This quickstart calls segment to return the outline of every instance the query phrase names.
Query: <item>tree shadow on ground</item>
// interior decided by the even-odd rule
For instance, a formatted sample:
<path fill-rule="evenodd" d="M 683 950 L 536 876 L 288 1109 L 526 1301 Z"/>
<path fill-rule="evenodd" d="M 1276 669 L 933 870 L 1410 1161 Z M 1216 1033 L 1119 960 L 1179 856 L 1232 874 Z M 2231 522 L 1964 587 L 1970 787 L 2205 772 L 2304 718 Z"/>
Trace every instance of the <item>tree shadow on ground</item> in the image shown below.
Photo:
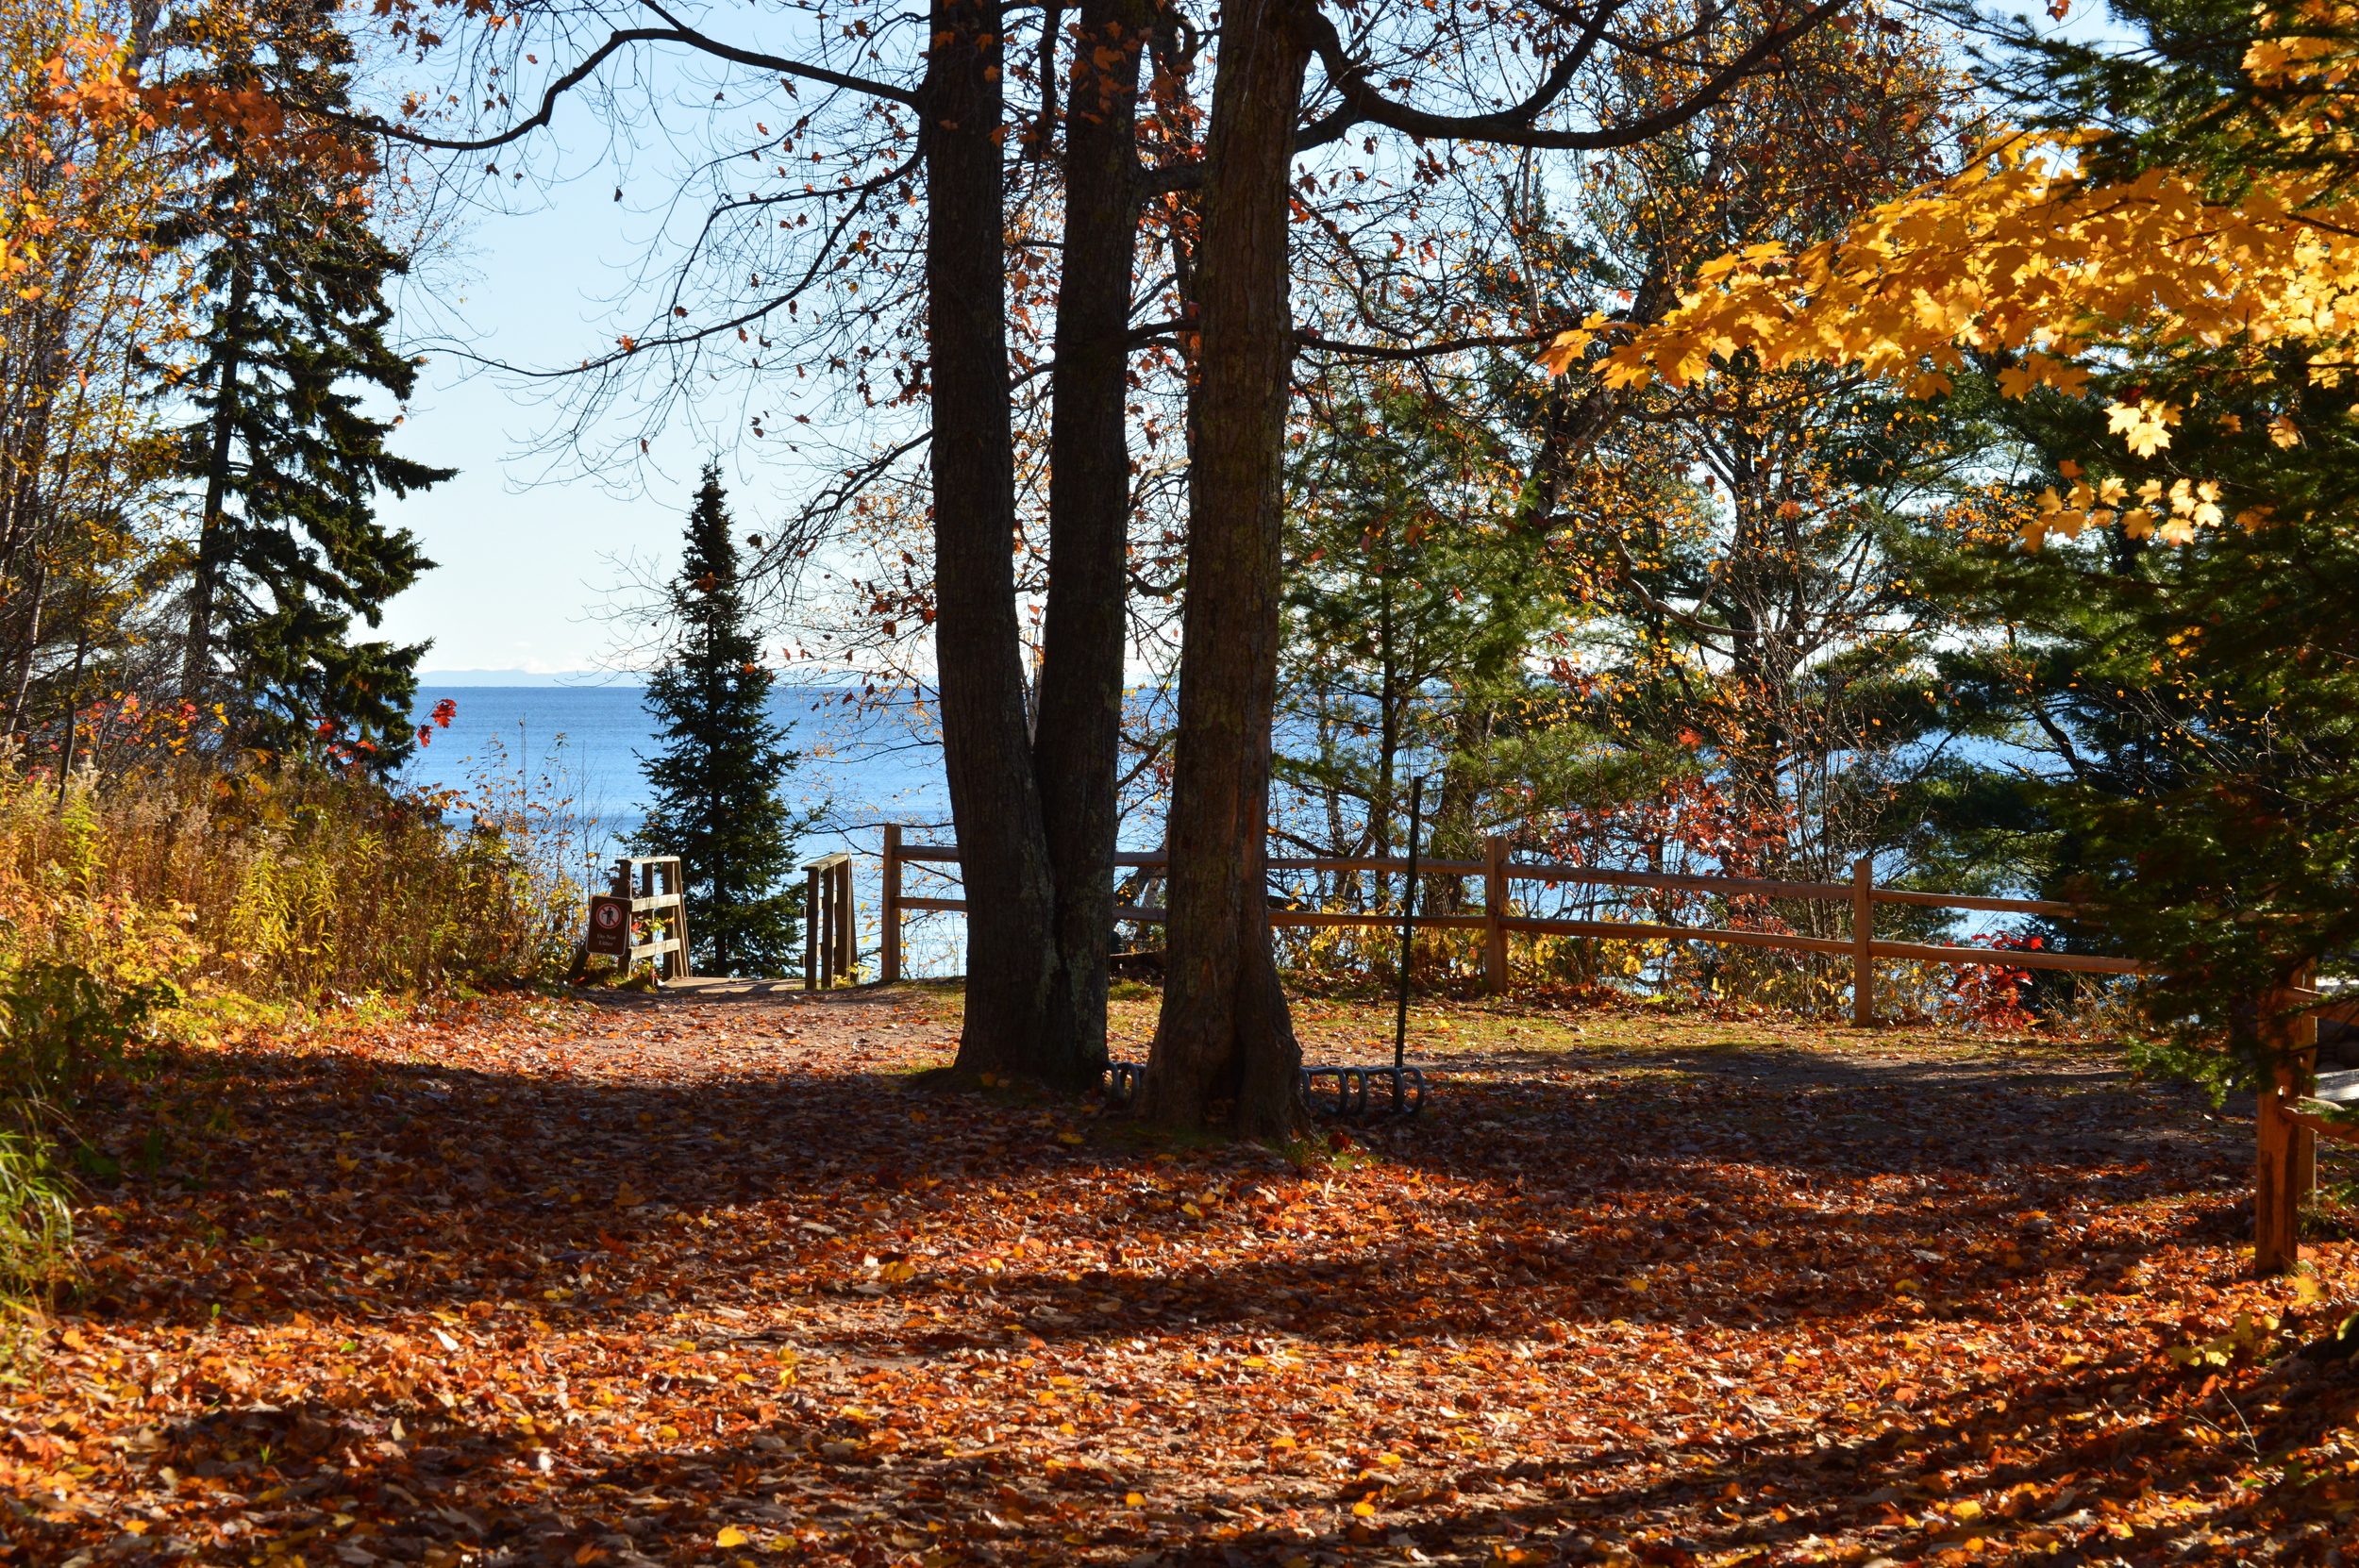
<path fill-rule="evenodd" d="M 429 1331 L 510 1360 L 534 1355 L 533 1315 L 563 1332 L 674 1333 L 700 1346 L 786 1337 L 859 1365 L 1173 1342 L 1345 1358 L 1407 1343 L 1561 1345 L 1573 1329 L 1627 1320 L 1683 1334 L 1769 1332 L 1835 1342 L 1943 1319 L 2023 1328 L 2022 1299 L 2125 1291 L 2140 1259 L 2074 1248 L 2051 1217 L 2110 1199 L 2182 1193 L 2237 1165 L 2224 1143 L 2149 1139 L 2153 1105 L 2117 1095 L 2087 1108 L 2076 1075 L 2013 1081 L 2011 1108 L 1982 1079 L 1944 1088 L 1870 1072 L 1791 1089 L 1750 1082 L 1742 1068 L 1678 1083 L 1464 1083 L 1422 1123 L 1361 1132 L 1377 1158 L 1428 1179 L 1369 1226 L 1282 1227 L 1347 1161 L 1236 1147 L 1168 1148 L 1087 1120 L 1075 1104 L 1012 1093 L 911 1102 L 889 1072 L 811 1072 L 782 1043 L 769 1067 L 642 1082 L 322 1054 L 245 1053 L 210 1082 L 235 1128 L 112 1193 L 118 1206 L 202 1212 L 220 1233 L 203 1253 L 96 1266 L 78 1309 L 92 1322 L 190 1333 L 226 1322 Z M 1204 1497 L 1165 1522 L 1113 1503 L 1186 1470 L 1189 1453 L 1043 1469 L 1004 1449 L 942 1457 L 878 1443 L 874 1425 L 789 1394 L 722 1440 L 554 1456 L 536 1434 L 392 1390 L 360 1413 L 315 1390 L 293 1402 L 201 1381 L 182 1392 L 211 1410 L 169 1426 L 133 1462 L 244 1487 L 273 1470 L 285 1506 L 348 1493 L 409 1498 L 414 1527 L 338 1547 L 340 1559 L 456 1563 L 458 1551 L 586 1565 L 699 1555 L 724 1527 L 821 1526 L 881 1559 L 954 1543 L 970 1557 L 1133 1547 L 1225 1526 Z M 1179 1548 L 1225 1564 L 1405 1540 L 1420 1552 L 1561 1540 L 1671 1509 L 1690 1523 L 1648 1550 L 1668 1562 L 1706 1545 L 1785 1547 L 1834 1526 L 1917 1540 L 1940 1474 L 1970 1460 L 2048 1494 L 2016 1510 L 2072 1520 L 2079 1502 L 2146 1483 L 2214 1492 L 2234 1453 L 2117 1433 L 2106 1411 L 2178 1387 L 2143 1350 L 2121 1349 L 2074 1372 L 1888 1400 L 1899 1435 L 1867 1440 L 1819 1414 L 1733 1426 L 1600 1410 L 1579 1457 L 1464 1467 L 1424 1500 L 1273 1461 L 1263 1485 L 1311 1522 Z M 1030 1265 L 1018 1248 L 988 1274 L 912 1243 L 928 1220 L 995 1186 L 1011 1194 L 1063 1184 L 1060 1266 Z M 719 1259 L 682 1259 L 715 1215 L 770 1234 L 768 1250 L 727 1260 L 774 1271 L 782 1321 L 764 1327 L 711 1306 Z M 1861 1137 L 1815 1109 L 1821 1100 L 1904 1126 L 2026 1118 L 2066 1103 L 2085 1143 Z M 1230 1247 L 1218 1264 L 1163 1261 L 1163 1243 L 1228 1228 L 1295 1243 L 1282 1259 Z M 539 1475 L 562 1495 L 544 1509 L 470 1502 L 467 1476 Z M 279 1199 L 271 1235 L 242 1238 L 237 1197 L 267 1191 Z M 2167 1239 L 2208 1244 L 2237 1198 L 2232 1188 Z M 2251 1443 L 2302 1441 L 2307 1415 L 2289 1408 L 2250 1429 Z M 1440 1412 L 1372 1421 L 1370 1441 L 1411 1443 Z M 891 1503 L 894 1531 L 862 1542 L 862 1510 Z M 394 1273 L 399 1310 L 389 1318 L 368 1284 L 373 1271 Z M 1662 1117 L 1661 1143 L 1599 1135 Z M 1959 1248 L 1970 1231 L 2011 1240 L 2015 1253 Z M 2140 1154 L 2130 1169 L 2098 1162 L 2116 1143 Z M 1875 1205 L 1832 1203 L 1834 1192 L 1874 1188 Z M 862 1018 L 856 992 L 820 1004 Z M 2198 1426 L 2226 1413 L 2182 1397 Z M 2073 1551 L 2101 1522 L 2059 1534 Z M 2103 1477 L 2057 1502 L 2075 1474 Z M 902 1280 L 872 1259 L 905 1257 Z"/>

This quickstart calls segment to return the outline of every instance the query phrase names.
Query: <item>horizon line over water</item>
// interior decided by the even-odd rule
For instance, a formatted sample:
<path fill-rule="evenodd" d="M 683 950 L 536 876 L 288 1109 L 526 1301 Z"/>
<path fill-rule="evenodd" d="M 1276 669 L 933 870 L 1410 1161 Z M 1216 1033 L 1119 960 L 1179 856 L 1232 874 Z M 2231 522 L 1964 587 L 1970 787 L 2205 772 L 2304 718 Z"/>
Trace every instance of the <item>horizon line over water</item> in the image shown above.
<path fill-rule="evenodd" d="M 526 677 L 527 684 L 496 685 L 436 678 L 479 672 L 434 672 L 421 676 L 412 723 L 433 727 L 429 743 L 417 749 L 397 776 L 407 786 L 453 790 L 467 797 L 526 802 L 553 812 L 573 842 L 567 869 L 578 877 L 627 851 L 623 841 L 644 822 L 649 796 L 640 762 L 661 746 L 639 683 L 560 684 L 556 676 Z M 841 699 L 865 686 L 775 687 L 768 709 L 801 759 L 783 779 L 782 799 L 813 824 L 795 841 L 797 863 L 840 851 L 853 855 L 860 962 L 873 978 L 878 957 L 881 825 L 894 821 L 923 830 L 947 825 L 950 816 L 938 743 L 921 728 L 906 701 L 849 705 Z M 963 968 L 964 921 L 952 914 L 911 917 L 905 926 L 905 974 L 956 974 Z M 445 698 L 457 706 L 449 729 L 430 726 L 432 709 Z M 917 896 L 948 891 L 910 886 Z"/>
<path fill-rule="evenodd" d="M 456 669 L 417 672 L 420 689 L 429 687 L 503 687 L 525 688 L 563 687 L 644 687 L 646 677 L 644 672 L 594 670 L 532 671 L 518 669 Z"/>

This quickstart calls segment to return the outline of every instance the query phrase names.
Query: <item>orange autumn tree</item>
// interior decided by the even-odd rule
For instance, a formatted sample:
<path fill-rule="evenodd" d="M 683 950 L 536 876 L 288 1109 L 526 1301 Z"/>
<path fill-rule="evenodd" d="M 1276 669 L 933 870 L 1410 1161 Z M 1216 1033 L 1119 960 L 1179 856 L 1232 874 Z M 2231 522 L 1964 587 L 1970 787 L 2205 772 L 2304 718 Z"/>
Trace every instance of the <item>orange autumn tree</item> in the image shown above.
<path fill-rule="evenodd" d="M 40 735 L 44 751 L 91 698 L 124 687 L 101 673 L 124 658 L 130 639 L 125 622 L 170 556 L 175 527 L 161 498 L 157 408 L 133 358 L 170 340 L 176 327 L 167 298 L 170 260 L 145 240 L 175 186 L 175 142 L 124 84 L 143 70 L 149 38 L 136 29 L 141 14 L 129 6 L 67 6 L 11 0 L 0 7 L 0 701 L 11 742 Z"/>

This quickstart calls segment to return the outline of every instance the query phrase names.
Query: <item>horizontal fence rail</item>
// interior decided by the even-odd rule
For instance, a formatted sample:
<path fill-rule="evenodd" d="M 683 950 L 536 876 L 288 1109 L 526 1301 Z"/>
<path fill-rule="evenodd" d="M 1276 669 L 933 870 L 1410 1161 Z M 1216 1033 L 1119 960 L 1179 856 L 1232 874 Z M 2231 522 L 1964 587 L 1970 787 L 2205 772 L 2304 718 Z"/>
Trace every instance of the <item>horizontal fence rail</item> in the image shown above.
<path fill-rule="evenodd" d="M 1483 931 L 1485 987 L 1496 994 L 1506 990 L 1506 936 L 1513 934 L 1578 936 L 1628 941 L 1681 941 L 1852 957 L 1856 1019 L 1873 1022 L 1872 984 L 1865 967 L 1879 959 L 2116 975 L 2141 973 L 2135 961 L 2088 955 L 1861 939 L 1872 926 L 1872 906 L 1878 904 L 2071 917 L 2078 908 L 2067 903 L 1874 887 L 1863 872 L 1849 884 L 1624 871 L 1551 862 L 1516 862 L 1506 858 L 1505 840 L 1494 837 L 1483 861 L 1416 859 L 1417 875 L 1485 878 L 1484 909 L 1479 914 L 1405 916 L 1272 907 L 1268 918 L 1273 926 Z M 1528 918 L 1508 913 L 1508 884 L 1518 881 L 1700 892 L 1730 898 L 1785 898 L 1851 903 L 1854 931 L 1844 939 L 1648 922 Z M 899 912 L 968 912 L 966 899 L 907 897 L 899 890 L 903 863 L 956 863 L 962 857 L 957 845 L 900 842 L 900 827 L 888 826 L 884 876 L 887 913 L 885 972 L 897 978 Z M 1267 870 L 1405 874 L 1411 864 L 1405 858 L 1272 858 Z M 1116 867 L 1149 870 L 1169 864 L 1162 852 L 1122 852 L 1113 857 Z M 1168 918 L 1161 907 L 1122 906 L 1113 911 L 1115 920 L 1155 925 Z"/>

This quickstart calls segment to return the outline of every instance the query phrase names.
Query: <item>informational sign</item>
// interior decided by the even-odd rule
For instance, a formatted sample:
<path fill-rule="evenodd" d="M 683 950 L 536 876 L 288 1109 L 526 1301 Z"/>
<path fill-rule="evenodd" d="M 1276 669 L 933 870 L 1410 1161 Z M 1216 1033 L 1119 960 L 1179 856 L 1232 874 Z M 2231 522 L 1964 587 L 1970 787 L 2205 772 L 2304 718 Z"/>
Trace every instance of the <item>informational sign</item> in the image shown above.
<path fill-rule="evenodd" d="M 589 902 L 589 928 L 586 943 L 587 952 L 621 958 L 628 953 L 632 922 L 631 902 L 628 898 L 610 895 L 593 895 Z"/>

